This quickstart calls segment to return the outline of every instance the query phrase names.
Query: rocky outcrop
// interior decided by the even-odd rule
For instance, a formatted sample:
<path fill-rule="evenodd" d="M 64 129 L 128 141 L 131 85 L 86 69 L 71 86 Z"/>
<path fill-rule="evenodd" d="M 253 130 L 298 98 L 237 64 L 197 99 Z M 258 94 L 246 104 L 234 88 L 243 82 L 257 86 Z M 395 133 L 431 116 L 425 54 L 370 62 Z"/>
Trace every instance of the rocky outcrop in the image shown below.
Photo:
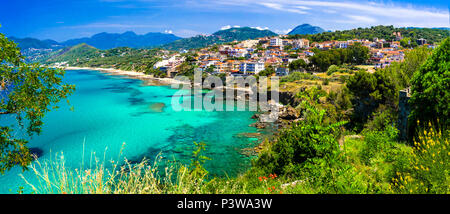
<path fill-rule="evenodd" d="M 267 127 L 268 125 L 267 123 L 261 122 L 257 122 L 252 124 L 249 126 L 254 127 L 258 129 L 263 129 Z"/>
<path fill-rule="evenodd" d="M 279 118 L 285 120 L 295 120 L 299 118 L 300 118 L 300 113 L 294 108 L 290 106 L 289 106 L 282 108 L 280 114 L 279 113 Z"/>
<path fill-rule="evenodd" d="M 301 103 L 301 99 L 297 97 L 296 98 L 296 94 L 292 92 L 279 92 L 279 102 L 284 105 L 297 106 Z"/>

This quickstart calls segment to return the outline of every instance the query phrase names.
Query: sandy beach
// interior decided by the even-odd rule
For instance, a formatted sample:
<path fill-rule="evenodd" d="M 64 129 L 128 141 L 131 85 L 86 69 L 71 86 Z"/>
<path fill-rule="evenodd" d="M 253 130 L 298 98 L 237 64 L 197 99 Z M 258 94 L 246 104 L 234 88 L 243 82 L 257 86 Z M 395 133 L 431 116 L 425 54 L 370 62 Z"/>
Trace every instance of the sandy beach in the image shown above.
<path fill-rule="evenodd" d="M 157 78 L 150 75 L 135 71 L 126 71 L 117 69 L 109 68 L 104 68 L 84 67 L 61 67 L 67 70 L 94 70 L 102 72 L 113 75 L 128 76 L 128 77 L 143 80 L 145 81 L 147 85 L 162 85 L 181 84 L 185 84 L 187 83 L 171 78 Z M 239 91 L 244 91 L 248 93 L 252 93 L 252 90 L 248 88 L 235 87 L 232 89 Z M 225 90 L 231 88 L 226 86 L 222 86 L 216 88 L 219 89 Z"/>
<path fill-rule="evenodd" d="M 67 70 L 94 70 L 113 75 L 125 76 L 142 80 L 145 80 L 146 84 L 151 85 L 162 85 L 181 84 L 185 84 L 184 82 L 171 78 L 158 78 L 141 72 L 133 71 L 126 71 L 117 69 L 109 68 L 104 68 L 84 67 L 61 67 Z"/>

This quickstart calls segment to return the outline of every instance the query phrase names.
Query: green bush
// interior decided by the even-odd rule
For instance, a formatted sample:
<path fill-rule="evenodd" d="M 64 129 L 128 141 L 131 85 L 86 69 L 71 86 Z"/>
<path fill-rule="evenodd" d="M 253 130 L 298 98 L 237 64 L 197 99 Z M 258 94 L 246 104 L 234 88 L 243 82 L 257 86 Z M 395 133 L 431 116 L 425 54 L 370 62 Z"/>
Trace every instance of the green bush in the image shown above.
<path fill-rule="evenodd" d="M 261 154 L 256 162 L 256 166 L 265 170 L 271 173 L 275 173 L 283 175 L 299 175 L 307 162 L 313 162 L 323 158 L 332 159 L 338 155 L 339 151 L 338 139 L 340 134 L 340 128 L 345 122 L 328 125 L 323 123 L 325 112 L 324 110 L 319 110 L 305 101 L 304 104 L 306 108 L 305 114 L 307 119 L 298 122 L 294 124 L 288 129 L 282 131 L 279 136 L 276 142 L 271 145 L 270 148 Z"/>
<path fill-rule="evenodd" d="M 327 75 L 329 75 L 329 76 L 333 74 L 334 73 L 339 71 L 339 67 L 335 65 L 331 65 L 328 69 L 327 71 Z"/>
<path fill-rule="evenodd" d="M 417 137 L 414 141 L 414 147 L 409 160 L 408 167 L 400 168 L 392 179 L 391 191 L 395 193 L 419 193 L 450 194 L 450 157 L 449 130 L 441 130 L 441 128 L 437 128 L 430 123 L 424 128 L 418 129 Z"/>

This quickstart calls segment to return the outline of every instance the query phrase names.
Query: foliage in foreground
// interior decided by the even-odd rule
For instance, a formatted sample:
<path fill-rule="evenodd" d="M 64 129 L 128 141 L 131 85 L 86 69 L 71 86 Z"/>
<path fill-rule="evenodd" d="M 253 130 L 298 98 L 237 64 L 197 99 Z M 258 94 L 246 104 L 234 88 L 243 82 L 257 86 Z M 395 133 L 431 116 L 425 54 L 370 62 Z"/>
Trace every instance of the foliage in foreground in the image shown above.
<path fill-rule="evenodd" d="M 26 135 L 30 137 L 36 134 L 40 134 L 43 123 L 44 114 L 54 109 L 58 108 L 57 103 L 61 100 L 66 98 L 73 93 L 76 86 L 65 84 L 63 80 L 64 74 L 64 70 L 43 67 L 38 64 L 26 64 L 20 50 L 15 43 L 9 40 L 2 34 L 0 34 L 0 117 L 11 116 L 16 118 L 13 124 L 0 124 L 0 174 L 17 165 L 21 166 L 24 170 L 30 164 L 32 160 L 29 149 L 26 146 L 27 142 L 24 137 L 17 134 L 21 129 L 26 130 Z"/>
<path fill-rule="evenodd" d="M 82 167 L 78 169 L 67 168 L 62 156 L 53 161 L 36 162 L 31 168 L 39 180 L 39 184 L 29 183 L 34 193 L 58 193 L 85 194 L 92 193 L 115 194 L 275 194 L 324 193 L 328 194 L 341 193 L 374 194 L 385 193 L 450 193 L 449 159 L 450 155 L 448 139 L 449 131 L 438 129 L 433 126 L 424 128 L 419 134 L 414 147 L 396 141 L 398 132 L 392 125 L 381 131 L 366 130 L 361 135 L 348 135 L 342 138 L 338 137 L 340 123 L 329 125 L 320 122 L 324 111 L 315 111 L 313 106 L 308 112 L 312 119 L 311 124 L 306 121 L 284 131 L 275 142 L 270 143 L 255 162 L 253 168 L 243 174 L 233 178 L 210 177 L 203 165 L 209 159 L 201 154 L 206 146 L 201 143 L 195 144 L 191 165 L 183 165 L 176 162 L 164 162 L 158 156 L 152 164 L 145 160 L 138 164 L 119 164 L 113 161 L 108 165 L 95 159 L 95 165 L 86 169 Z"/>

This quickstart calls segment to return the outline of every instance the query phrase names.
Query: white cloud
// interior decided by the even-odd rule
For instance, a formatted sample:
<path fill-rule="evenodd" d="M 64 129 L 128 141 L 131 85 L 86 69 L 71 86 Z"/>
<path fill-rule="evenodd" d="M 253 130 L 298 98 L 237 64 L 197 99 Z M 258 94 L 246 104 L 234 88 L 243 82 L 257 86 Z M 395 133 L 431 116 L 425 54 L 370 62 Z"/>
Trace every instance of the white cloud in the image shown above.
<path fill-rule="evenodd" d="M 343 23 L 362 23 L 367 24 L 376 23 L 377 20 L 374 18 L 368 16 L 352 15 L 346 15 L 346 17 L 351 18 L 348 20 L 343 20 L 339 21 L 339 20 L 336 22 Z"/>
<path fill-rule="evenodd" d="M 231 25 L 227 25 L 220 28 L 222 30 L 226 30 L 231 28 Z"/>
<path fill-rule="evenodd" d="M 173 31 L 171 30 L 165 30 L 164 32 L 168 34 L 173 34 Z"/>
<path fill-rule="evenodd" d="M 239 28 L 242 26 L 236 25 L 233 26 L 229 25 L 225 25 L 227 26 L 223 26 L 219 29 L 223 30 L 227 30 L 233 28 Z"/>
<path fill-rule="evenodd" d="M 298 9 L 295 9 L 290 6 L 291 5 L 286 6 L 281 4 L 275 3 L 265 2 L 261 2 L 260 4 L 266 7 L 271 8 L 276 10 L 285 11 L 293 13 L 303 14 L 307 14 L 307 12 L 303 11 L 306 9 L 304 8 L 309 9 L 308 7 L 301 6 L 297 6 Z"/>
<path fill-rule="evenodd" d="M 274 30 L 275 33 L 284 35 L 287 34 L 293 30 L 291 29 L 284 30 L 280 30 L 276 29 L 278 30 Z"/>
<path fill-rule="evenodd" d="M 269 28 L 267 27 L 262 27 L 256 26 L 258 27 L 252 27 L 250 28 L 261 30 L 269 30 Z"/>

